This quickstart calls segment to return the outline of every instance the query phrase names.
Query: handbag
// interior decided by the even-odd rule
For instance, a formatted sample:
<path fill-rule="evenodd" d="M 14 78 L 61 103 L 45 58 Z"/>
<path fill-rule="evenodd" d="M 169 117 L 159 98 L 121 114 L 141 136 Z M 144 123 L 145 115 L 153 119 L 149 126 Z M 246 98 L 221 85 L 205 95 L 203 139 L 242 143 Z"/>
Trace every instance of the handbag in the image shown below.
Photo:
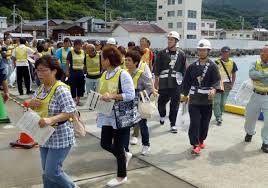
<path fill-rule="evenodd" d="M 138 110 L 142 119 L 149 119 L 153 117 L 153 114 L 156 109 L 156 107 L 150 99 L 146 91 L 146 90 L 139 92 L 141 99 L 139 102 L 138 106 Z"/>
<path fill-rule="evenodd" d="M 117 130 L 118 129 L 128 128 L 138 123 L 141 119 L 140 115 L 138 111 L 138 96 L 137 96 L 133 99 L 135 100 L 127 101 L 116 101 L 114 104 L 113 108 L 115 116 Z M 120 81 L 121 74 L 119 77 L 119 84 L 118 89 L 119 87 L 119 92 L 117 93 L 121 94 L 122 92 L 121 83 L 121 79 Z"/>
<path fill-rule="evenodd" d="M 73 116 L 72 119 L 74 130 L 76 138 L 77 137 L 84 137 L 86 134 L 86 128 L 84 123 L 81 119 L 80 116 L 80 112 L 78 111 L 76 111 Z"/>

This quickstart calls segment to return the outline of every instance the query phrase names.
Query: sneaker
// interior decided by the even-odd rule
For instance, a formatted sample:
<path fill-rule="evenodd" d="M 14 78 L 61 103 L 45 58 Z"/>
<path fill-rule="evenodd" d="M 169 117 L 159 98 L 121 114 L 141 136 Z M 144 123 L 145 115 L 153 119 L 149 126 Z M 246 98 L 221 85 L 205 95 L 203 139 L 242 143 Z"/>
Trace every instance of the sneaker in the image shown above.
<path fill-rule="evenodd" d="M 217 122 L 217 126 L 221 126 L 222 125 L 222 121 L 220 120 L 216 120 Z"/>
<path fill-rule="evenodd" d="M 130 141 L 130 144 L 133 145 L 137 145 L 138 143 L 138 138 L 136 137 L 132 137 Z"/>
<path fill-rule="evenodd" d="M 35 93 L 35 92 L 31 90 L 32 91 L 27 91 L 27 93 L 25 94 L 30 95 Z"/>
<path fill-rule="evenodd" d="M 207 146 L 203 143 L 200 143 L 199 146 L 201 149 L 205 149 L 206 147 Z"/>
<path fill-rule="evenodd" d="M 164 125 L 165 121 L 165 118 L 164 117 L 160 117 L 160 124 L 163 125 Z"/>
<path fill-rule="evenodd" d="M 172 125 L 170 132 L 175 134 L 179 131 L 177 131 L 177 127 L 173 126 Z"/>
<path fill-rule="evenodd" d="M 147 155 L 150 151 L 150 146 L 143 146 L 141 154 L 143 155 Z"/>
<path fill-rule="evenodd" d="M 246 134 L 245 138 L 245 142 L 251 142 L 252 138 L 253 135 Z"/>
<path fill-rule="evenodd" d="M 111 180 L 107 183 L 107 186 L 112 187 L 118 186 L 123 184 L 127 182 L 127 177 L 123 178 L 120 182 L 117 178 L 115 178 Z"/>
<path fill-rule="evenodd" d="M 191 153 L 193 155 L 199 155 L 201 152 L 201 148 L 198 146 L 193 146 Z"/>
<path fill-rule="evenodd" d="M 132 157 L 133 156 L 132 153 L 128 152 L 125 152 L 126 162 L 126 168 L 127 168 Z"/>

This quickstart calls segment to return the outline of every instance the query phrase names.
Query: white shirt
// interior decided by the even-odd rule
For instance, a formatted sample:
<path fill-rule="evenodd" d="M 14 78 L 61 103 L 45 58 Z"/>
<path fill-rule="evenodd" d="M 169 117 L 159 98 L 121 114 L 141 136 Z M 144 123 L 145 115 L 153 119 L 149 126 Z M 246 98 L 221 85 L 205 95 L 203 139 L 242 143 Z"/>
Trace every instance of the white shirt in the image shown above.
<path fill-rule="evenodd" d="M 22 44 L 17 47 L 22 48 L 27 48 L 27 58 L 28 60 L 29 56 L 33 55 L 34 51 L 30 48 L 26 46 L 23 44 Z M 24 62 L 16 63 L 16 66 L 29 66 L 28 61 L 22 61 Z M 12 57 L 16 58 L 16 48 L 15 48 L 12 53 Z"/>

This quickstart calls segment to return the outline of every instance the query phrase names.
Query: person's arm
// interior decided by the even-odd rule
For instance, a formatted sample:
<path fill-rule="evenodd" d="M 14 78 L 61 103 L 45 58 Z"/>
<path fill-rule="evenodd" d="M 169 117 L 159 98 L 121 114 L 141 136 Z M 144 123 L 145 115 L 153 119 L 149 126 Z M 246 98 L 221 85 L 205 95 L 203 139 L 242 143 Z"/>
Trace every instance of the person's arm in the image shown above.
<path fill-rule="evenodd" d="M 185 74 L 182 84 L 182 93 L 184 96 L 188 96 L 190 89 L 192 85 L 191 68 L 192 70 L 191 66 L 186 70 Z"/>
<path fill-rule="evenodd" d="M 15 69 L 16 65 L 16 49 L 14 49 L 12 53 L 12 58 L 13 66 Z"/>
<path fill-rule="evenodd" d="M 4 102 L 7 102 L 9 99 L 8 86 L 8 82 L 6 79 L 2 81 L 3 90 L 3 94 L 2 94 Z"/>
<path fill-rule="evenodd" d="M 152 80 L 153 79 L 150 79 L 147 75 L 143 73 L 140 78 L 139 81 L 138 85 L 139 84 L 141 84 L 143 89 L 144 87 L 148 95 L 154 94 L 155 97 L 154 90 Z"/>
<path fill-rule="evenodd" d="M 162 53 L 160 51 L 157 55 L 157 59 L 156 60 L 154 73 L 155 75 L 155 79 L 154 86 L 156 90 L 159 90 L 159 80 L 160 70 L 161 56 L 160 54 Z"/>
<path fill-rule="evenodd" d="M 261 71 L 257 71 L 256 68 L 256 64 L 255 62 L 250 66 L 249 73 L 249 77 L 253 80 L 260 80 L 264 79 L 268 77 L 268 74 Z"/>
<path fill-rule="evenodd" d="M 211 74 L 211 80 L 213 81 L 212 85 L 213 89 L 210 90 L 208 95 L 208 99 L 210 100 L 214 100 L 213 99 L 216 93 L 217 89 L 220 89 L 220 85 L 221 77 L 219 71 L 219 70 L 216 64 L 215 63 L 212 67 Z"/>
<path fill-rule="evenodd" d="M 72 55 L 71 51 L 70 51 L 67 56 L 66 63 L 66 77 L 69 77 L 69 67 L 71 63 L 72 59 Z"/>
<path fill-rule="evenodd" d="M 62 59 L 62 48 L 58 49 L 57 49 L 54 56 L 56 59 L 61 61 Z"/>

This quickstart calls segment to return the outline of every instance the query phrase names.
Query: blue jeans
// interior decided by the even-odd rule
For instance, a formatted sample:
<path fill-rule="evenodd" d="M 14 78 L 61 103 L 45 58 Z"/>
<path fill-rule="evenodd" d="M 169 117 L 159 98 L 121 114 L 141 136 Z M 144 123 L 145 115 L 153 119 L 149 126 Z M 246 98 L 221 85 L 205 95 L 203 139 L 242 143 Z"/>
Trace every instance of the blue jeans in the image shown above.
<path fill-rule="evenodd" d="M 95 91 L 97 91 L 99 86 L 99 79 L 94 79 L 86 78 L 86 89 L 89 94 L 90 92 L 90 90 Z"/>
<path fill-rule="evenodd" d="M 71 148 L 71 147 L 64 148 L 60 149 L 52 149 L 48 148 L 40 147 L 41 160 L 42 164 L 43 174 L 43 180 L 44 188 L 60 188 L 58 187 L 67 188 L 75 188 L 75 185 L 69 177 L 63 172 L 62 168 L 63 162 L 66 158 Z"/>
<path fill-rule="evenodd" d="M 149 137 L 149 132 L 147 124 L 147 119 L 141 119 L 140 123 L 139 121 L 141 135 L 142 139 L 142 142 L 143 146 L 150 146 Z"/>

